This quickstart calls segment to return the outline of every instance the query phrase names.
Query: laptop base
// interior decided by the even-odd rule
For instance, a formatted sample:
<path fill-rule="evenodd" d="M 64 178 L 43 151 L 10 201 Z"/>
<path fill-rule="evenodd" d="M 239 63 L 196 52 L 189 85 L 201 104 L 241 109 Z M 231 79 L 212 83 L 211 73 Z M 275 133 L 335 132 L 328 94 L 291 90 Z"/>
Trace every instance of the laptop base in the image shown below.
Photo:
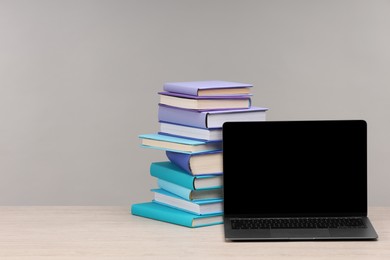
<path fill-rule="evenodd" d="M 225 241 L 288 241 L 295 240 L 293 241 L 332 240 L 377 240 L 378 236 L 367 216 L 362 218 L 367 228 L 345 229 L 341 228 L 339 229 L 335 228 L 327 229 L 315 229 L 311 228 L 303 229 L 240 229 L 231 229 L 227 223 L 225 226 Z M 225 218 L 224 222 L 230 223 L 230 218 Z"/>

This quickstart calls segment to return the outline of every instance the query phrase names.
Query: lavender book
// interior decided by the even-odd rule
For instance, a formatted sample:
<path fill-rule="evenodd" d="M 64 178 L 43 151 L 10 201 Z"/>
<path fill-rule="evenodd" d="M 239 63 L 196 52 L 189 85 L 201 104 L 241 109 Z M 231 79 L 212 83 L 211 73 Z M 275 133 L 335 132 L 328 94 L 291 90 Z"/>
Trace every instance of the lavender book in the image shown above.
<path fill-rule="evenodd" d="M 158 108 L 158 121 L 179 124 L 196 127 L 203 128 L 222 128 L 224 122 L 229 121 L 265 121 L 268 108 L 250 106 L 252 107 L 245 109 L 221 110 L 198 111 L 194 110 L 184 109 L 162 105 L 160 104 Z"/>
<path fill-rule="evenodd" d="M 204 110 L 236 109 L 249 108 L 251 105 L 251 95 L 242 95 L 220 96 L 194 96 L 186 94 L 176 93 L 163 91 L 158 93 L 160 97 L 160 104 L 183 108 L 185 109 Z"/>
<path fill-rule="evenodd" d="M 177 82 L 168 82 L 163 85 L 164 92 L 165 91 L 184 94 L 196 96 L 215 96 L 246 95 L 250 95 L 250 90 L 253 86 L 252 84 L 235 82 L 216 80 L 210 80 L 208 81 L 199 81 Z"/>

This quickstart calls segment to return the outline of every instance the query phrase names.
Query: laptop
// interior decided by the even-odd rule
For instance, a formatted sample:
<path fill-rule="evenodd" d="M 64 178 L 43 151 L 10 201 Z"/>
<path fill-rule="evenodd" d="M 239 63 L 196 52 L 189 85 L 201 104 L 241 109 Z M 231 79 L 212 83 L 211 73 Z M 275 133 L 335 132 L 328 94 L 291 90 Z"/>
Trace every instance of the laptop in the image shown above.
<path fill-rule="evenodd" d="M 367 123 L 363 120 L 305 120 L 301 121 L 268 121 L 246 122 L 227 122 L 223 124 L 223 155 L 224 231 L 225 241 L 270 241 L 293 240 L 376 240 L 378 235 L 368 217 L 367 178 Z"/>

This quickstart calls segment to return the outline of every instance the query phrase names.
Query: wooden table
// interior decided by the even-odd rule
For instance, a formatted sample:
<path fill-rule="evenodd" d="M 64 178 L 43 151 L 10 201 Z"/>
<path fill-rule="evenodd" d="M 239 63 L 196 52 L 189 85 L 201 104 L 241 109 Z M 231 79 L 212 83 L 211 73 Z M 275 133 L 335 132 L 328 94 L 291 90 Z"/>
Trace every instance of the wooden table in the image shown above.
<path fill-rule="evenodd" d="M 379 207 L 370 208 L 369 215 L 379 235 L 378 241 L 340 242 L 245 242 L 233 243 L 224 241 L 222 225 L 193 229 L 130 215 L 128 207 L 64 206 L 33 207 L 0 207 L 0 259 L 119 259 L 195 259 L 199 260 L 210 259 L 324 259 L 370 259 L 390 259 L 390 208 Z"/>

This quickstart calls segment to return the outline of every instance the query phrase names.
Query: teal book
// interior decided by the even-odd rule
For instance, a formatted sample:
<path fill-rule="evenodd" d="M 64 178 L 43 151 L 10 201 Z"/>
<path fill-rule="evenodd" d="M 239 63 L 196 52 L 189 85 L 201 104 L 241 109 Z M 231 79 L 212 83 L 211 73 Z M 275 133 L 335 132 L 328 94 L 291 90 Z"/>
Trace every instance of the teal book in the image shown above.
<path fill-rule="evenodd" d="M 193 153 L 199 153 L 203 152 L 212 151 L 222 150 L 222 140 L 218 141 L 210 141 L 198 140 L 161 134 L 143 134 L 138 136 L 141 140 L 141 146 L 143 147 L 156 149 L 168 151 L 173 151 L 192 154 Z"/>
<path fill-rule="evenodd" d="M 223 213 L 220 213 L 208 215 L 198 215 L 194 214 L 167 206 L 159 204 L 155 202 L 146 202 L 142 203 L 134 204 L 131 207 L 131 214 L 138 216 L 178 225 L 193 228 L 201 227 L 219 224 L 223 224 Z"/>
<path fill-rule="evenodd" d="M 164 161 L 160 162 L 152 162 L 150 166 L 150 172 L 151 176 L 182 186 L 188 189 L 195 190 L 204 189 L 221 188 L 223 183 L 223 179 L 222 174 L 216 175 L 202 175 L 194 176 L 189 174 L 184 170 L 173 163 L 169 161 Z"/>
<path fill-rule="evenodd" d="M 215 199 L 223 198 L 223 193 L 222 188 L 212 189 L 207 189 L 195 190 L 189 189 L 171 182 L 166 181 L 161 179 L 157 179 L 157 183 L 158 187 L 174 194 L 178 196 L 187 200 L 194 201 L 200 200 Z"/>
<path fill-rule="evenodd" d="M 177 209 L 186 211 L 195 214 L 199 215 L 203 215 L 219 213 L 223 213 L 223 199 L 212 199 L 197 201 L 192 201 L 186 200 L 174 194 L 162 189 L 154 189 L 150 190 L 154 193 L 154 197 L 153 201 L 158 203 L 172 207 Z"/>

